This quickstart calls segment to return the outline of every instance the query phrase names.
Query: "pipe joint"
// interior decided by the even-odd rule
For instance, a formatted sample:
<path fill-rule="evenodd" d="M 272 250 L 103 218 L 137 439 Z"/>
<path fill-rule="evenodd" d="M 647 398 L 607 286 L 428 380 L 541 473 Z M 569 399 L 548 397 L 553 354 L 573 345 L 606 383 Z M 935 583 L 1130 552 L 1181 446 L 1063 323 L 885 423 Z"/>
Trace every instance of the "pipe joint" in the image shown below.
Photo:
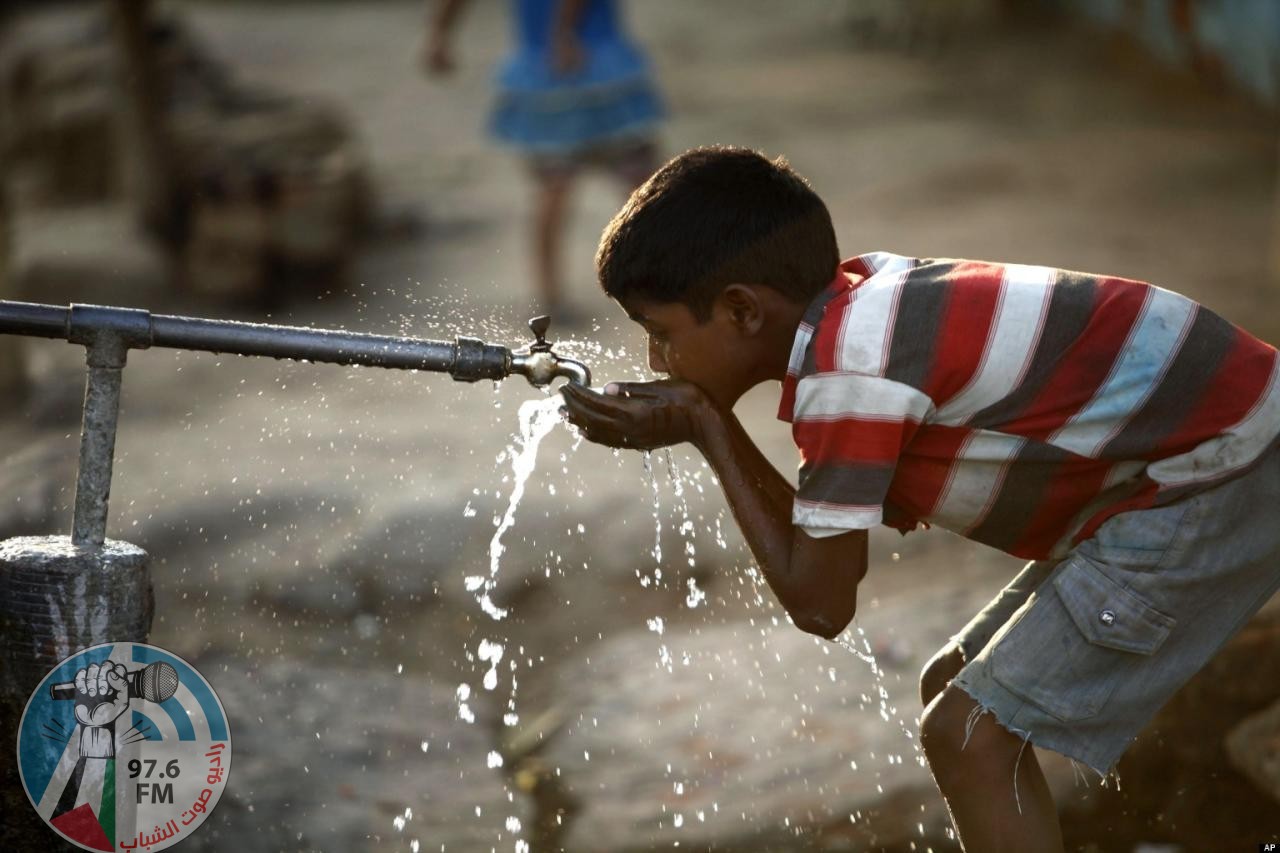
<path fill-rule="evenodd" d="M 509 348 L 487 344 L 478 339 L 467 337 L 458 337 L 455 343 L 456 355 L 450 373 L 451 377 L 458 381 L 474 382 L 483 379 L 501 380 L 509 374 L 511 354 Z"/>
<path fill-rule="evenodd" d="M 67 326 L 67 341 L 85 346 L 89 367 L 124 368 L 129 349 L 146 349 L 152 345 L 152 332 L 151 313 L 145 310 L 81 304 L 73 304 L 68 315 Z"/>

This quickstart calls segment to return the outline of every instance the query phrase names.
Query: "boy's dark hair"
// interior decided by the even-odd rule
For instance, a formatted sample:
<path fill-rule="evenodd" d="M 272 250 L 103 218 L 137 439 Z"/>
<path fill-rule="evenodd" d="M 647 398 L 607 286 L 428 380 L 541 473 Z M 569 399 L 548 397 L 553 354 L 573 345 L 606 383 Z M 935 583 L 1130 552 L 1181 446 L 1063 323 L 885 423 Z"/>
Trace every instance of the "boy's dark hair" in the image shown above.
<path fill-rule="evenodd" d="M 796 302 L 807 302 L 832 280 L 839 263 L 839 252 L 830 215 L 822 200 L 782 157 L 772 161 L 750 149 L 717 146 L 694 149 L 671 160 L 639 187 L 605 229 L 595 258 L 603 291 L 616 300 L 632 296 L 658 302 L 686 304 L 700 323 L 708 320 L 714 300 L 725 286 L 734 283 L 766 285 Z"/>

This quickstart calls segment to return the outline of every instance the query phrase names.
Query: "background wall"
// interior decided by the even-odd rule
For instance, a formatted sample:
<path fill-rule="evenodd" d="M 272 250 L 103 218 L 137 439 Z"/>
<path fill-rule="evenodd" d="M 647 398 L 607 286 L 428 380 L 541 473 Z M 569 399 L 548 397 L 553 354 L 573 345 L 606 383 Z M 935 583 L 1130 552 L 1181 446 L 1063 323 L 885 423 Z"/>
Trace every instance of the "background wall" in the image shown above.
<path fill-rule="evenodd" d="M 1047 0 L 1051 4 L 1070 14 L 1077 15 L 1109 30 L 1133 36 L 1156 57 L 1173 66 L 1187 68 L 1210 78 L 1220 79 L 1272 106 L 1280 105 L 1280 4 L 1270 0 Z"/>

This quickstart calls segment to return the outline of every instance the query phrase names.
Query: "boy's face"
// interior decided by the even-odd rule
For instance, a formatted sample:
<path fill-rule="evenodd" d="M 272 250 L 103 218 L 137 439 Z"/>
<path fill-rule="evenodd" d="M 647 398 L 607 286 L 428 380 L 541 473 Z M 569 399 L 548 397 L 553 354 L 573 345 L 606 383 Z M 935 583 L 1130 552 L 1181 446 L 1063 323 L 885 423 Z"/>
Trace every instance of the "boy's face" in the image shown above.
<path fill-rule="evenodd" d="M 654 371 L 698 385 L 719 405 L 729 409 L 754 383 L 751 377 L 756 360 L 750 341 L 732 321 L 729 312 L 717 300 L 709 320 L 700 323 L 688 306 L 678 302 L 653 302 L 635 298 L 619 303 L 631 318 L 645 329 L 647 334 L 649 367 Z"/>

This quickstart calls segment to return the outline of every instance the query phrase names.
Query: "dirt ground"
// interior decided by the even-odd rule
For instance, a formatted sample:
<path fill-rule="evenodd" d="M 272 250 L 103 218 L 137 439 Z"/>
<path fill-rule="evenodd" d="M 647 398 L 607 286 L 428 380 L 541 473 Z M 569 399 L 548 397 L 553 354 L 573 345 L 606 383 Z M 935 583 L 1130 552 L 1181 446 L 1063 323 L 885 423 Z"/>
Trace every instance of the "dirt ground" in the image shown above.
<path fill-rule="evenodd" d="M 651 481 L 638 457 L 575 444 L 562 429 L 547 438 L 507 543 L 498 593 L 511 619 L 493 624 L 462 583 L 487 568 L 491 521 L 506 508 L 517 407 L 537 394 L 513 379 L 500 387 L 453 385 L 447 378 L 154 351 L 132 355 L 126 375 L 110 531 L 152 553 L 159 615 L 152 639 L 202 666 L 215 684 L 289 660 L 319 670 L 357 669 L 476 689 L 481 723 L 499 733 L 520 662 L 518 704 L 525 719 L 564 711 L 566 687 L 623 635 L 654 640 L 653 618 L 687 637 L 784 618 L 743 579 L 749 561 L 708 472 L 684 451 L 673 454 L 683 495 L 659 455 Z M 1047 264 L 1140 278 L 1186 293 L 1270 341 L 1280 340 L 1280 286 L 1269 266 L 1275 192 L 1275 121 L 1241 99 L 1168 72 L 1092 33 L 1055 22 L 1028 21 L 958 38 L 941 54 L 920 55 L 859 39 L 848 27 L 844 5 L 810 0 L 781 5 L 763 0 L 630 3 L 632 29 L 651 52 L 671 110 L 662 145 L 671 153 L 704 143 L 732 143 L 786 156 L 828 202 L 844 255 L 873 250 Z M 421 228 L 375 238 L 351 272 L 349 292 L 295 303 L 271 320 L 442 338 L 464 333 L 507 344 L 523 342 L 531 292 L 526 233 L 528 189 L 521 163 L 482 136 L 490 73 L 506 42 L 505 3 L 474 3 L 457 33 L 461 68 L 450 80 L 427 80 L 416 63 L 424 13 L 418 2 L 177 3 L 209 47 L 247 79 L 336 104 L 348 114 L 366 146 L 383 215 Z M 1018 562 L 941 532 L 907 536 L 877 531 L 861 619 L 884 663 L 898 719 L 912 722 L 915 671 L 1008 578 Z M 43 341 L 28 346 L 34 372 L 46 383 L 19 413 L 0 421 L 0 453 L 62 489 L 58 510 L 69 514 L 81 355 Z M 618 187 L 594 177 L 579 186 L 566 252 L 569 290 L 595 323 L 573 330 L 570 350 L 588 359 L 600 380 L 641 376 L 642 339 L 595 289 L 591 261 L 598 233 L 622 199 Z M 773 419 L 774 389 L 760 389 L 739 406 L 740 417 L 783 471 L 796 466 L 787 427 Z M 480 639 L 503 643 L 511 669 L 498 692 L 481 692 Z M 929 812 L 918 838 L 944 846 L 935 797 L 910 786 L 906 811 Z M 375 806 L 386 837 L 366 837 L 367 849 L 402 849 L 408 841 L 389 828 L 405 794 Z M 113 302 L 111 265 L 101 281 L 85 284 L 82 301 Z M 653 584 L 656 491 L 666 578 Z M 681 836 L 631 827 L 631 850 Z M 677 527 L 687 517 L 696 531 L 691 569 Z M 653 668 L 644 653 L 619 667 Z"/>

